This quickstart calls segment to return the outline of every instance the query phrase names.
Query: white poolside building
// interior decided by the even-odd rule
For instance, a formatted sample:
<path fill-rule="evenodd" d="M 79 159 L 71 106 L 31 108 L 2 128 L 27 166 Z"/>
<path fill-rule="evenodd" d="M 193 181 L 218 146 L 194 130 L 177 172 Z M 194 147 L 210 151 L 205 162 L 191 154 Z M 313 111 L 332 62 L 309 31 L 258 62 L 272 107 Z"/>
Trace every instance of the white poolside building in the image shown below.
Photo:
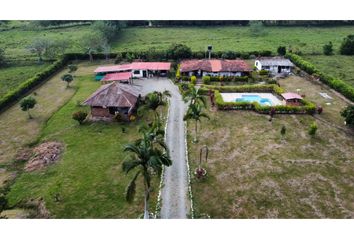
<path fill-rule="evenodd" d="M 286 73 L 290 73 L 292 70 L 294 66 L 294 65 L 289 59 L 277 57 L 272 57 L 274 58 L 260 58 L 255 60 L 255 66 L 257 69 L 258 70 L 267 70 L 271 72 L 273 74 Z"/>

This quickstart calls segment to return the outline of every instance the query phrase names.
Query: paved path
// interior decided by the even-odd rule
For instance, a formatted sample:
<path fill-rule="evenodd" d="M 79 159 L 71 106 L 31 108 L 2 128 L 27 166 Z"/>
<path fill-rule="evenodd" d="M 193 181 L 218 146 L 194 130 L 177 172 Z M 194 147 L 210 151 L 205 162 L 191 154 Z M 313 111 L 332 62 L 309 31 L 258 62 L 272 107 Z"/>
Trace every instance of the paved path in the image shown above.
<path fill-rule="evenodd" d="M 163 79 L 158 80 L 154 79 L 147 79 L 143 84 L 143 94 L 153 90 L 161 91 L 165 90 L 169 90 L 171 93 L 169 112 L 167 125 L 166 140 L 167 145 L 170 151 L 170 155 L 172 159 L 172 166 L 165 168 L 164 178 L 164 182 L 161 194 L 161 218 L 169 219 L 186 218 L 190 210 L 190 201 L 188 195 L 188 177 L 186 160 L 185 137 L 183 117 L 186 109 L 186 105 L 182 99 L 182 97 L 178 90 L 178 87 L 171 83 L 169 80 Z M 137 82 L 138 85 L 142 82 Z"/>

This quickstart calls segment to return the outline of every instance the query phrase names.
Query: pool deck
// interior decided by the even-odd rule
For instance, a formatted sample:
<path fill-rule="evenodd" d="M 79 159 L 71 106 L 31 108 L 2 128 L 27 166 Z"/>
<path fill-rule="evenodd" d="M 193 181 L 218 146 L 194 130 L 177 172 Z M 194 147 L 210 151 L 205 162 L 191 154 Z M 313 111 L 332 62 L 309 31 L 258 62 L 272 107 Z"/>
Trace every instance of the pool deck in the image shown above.
<path fill-rule="evenodd" d="M 235 102 L 235 99 L 238 98 L 242 98 L 242 95 L 256 95 L 262 97 L 260 98 L 265 98 L 270 100 L 272 102 L 272 106 L 281 105 L 285 105 L 285 103 L 276 97 L 274 94 L 270 93 L 257 93 L 244 92 L 240 93 L 221 93 L 221 95 L 224 101 L 227 102 Z"/>

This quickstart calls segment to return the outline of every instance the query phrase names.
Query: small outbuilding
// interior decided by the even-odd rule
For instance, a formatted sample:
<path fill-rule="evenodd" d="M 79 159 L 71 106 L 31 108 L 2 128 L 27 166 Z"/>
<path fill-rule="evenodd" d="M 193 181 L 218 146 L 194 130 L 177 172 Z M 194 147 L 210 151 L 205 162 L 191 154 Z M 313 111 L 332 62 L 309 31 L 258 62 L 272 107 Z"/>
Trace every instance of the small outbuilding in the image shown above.
<path fill-rule="evenodd" d="M 123 120 L 129 121 L 132 114 L 136 110 L 139 98 L 140 98 L 139 90 L 135 87 L 131 85 L 125 84 L 121 84 L 117 82 L 113 82 L 108 84 L 104 84 L 89 97 L 85 100 L 83 104 L 91 107 L 91 115 L 92 119 L 97 120 L 111 120 L 119 116 Z"/>
<path fill-rule="evenodd" d="M 120 72 L 116 73 L 110 73 L 105 75 L 101 81 L 103 83 L 119 82 L 124 83 L 132 83 L 132 73 L 130 72 Z"/>
<path fill-rule="evenodd" d="M 260 58 L 255 60 L 255 66 L 257 69 L 258 70 L 267 70 L 273 74 L 286 73 L 290 73 L 292 70 L 294 66 L 294 64 L 288 59 L 280 57 L 275 57 L 271 58 L 267 57 L 269 58 Z"/>
<path fill-rule="evenodd" d="M 286 105 L 301 105 L 301 100 L 303 99 L 299 94 L 290 92 L 285 93 L 281 94 L 281 95 L 284 99 L 286 103 Z"/>

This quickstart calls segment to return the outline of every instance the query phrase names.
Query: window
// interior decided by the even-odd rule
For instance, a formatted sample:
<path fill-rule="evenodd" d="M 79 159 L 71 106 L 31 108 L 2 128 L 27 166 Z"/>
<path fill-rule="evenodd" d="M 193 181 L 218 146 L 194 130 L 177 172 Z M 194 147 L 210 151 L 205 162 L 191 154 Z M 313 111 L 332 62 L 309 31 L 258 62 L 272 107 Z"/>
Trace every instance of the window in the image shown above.
<path fill-rule="evenodd" d="M 140 74 L 140 70 L 134 70 L 134 72 L 132 73 L 136 74 Z"/>

